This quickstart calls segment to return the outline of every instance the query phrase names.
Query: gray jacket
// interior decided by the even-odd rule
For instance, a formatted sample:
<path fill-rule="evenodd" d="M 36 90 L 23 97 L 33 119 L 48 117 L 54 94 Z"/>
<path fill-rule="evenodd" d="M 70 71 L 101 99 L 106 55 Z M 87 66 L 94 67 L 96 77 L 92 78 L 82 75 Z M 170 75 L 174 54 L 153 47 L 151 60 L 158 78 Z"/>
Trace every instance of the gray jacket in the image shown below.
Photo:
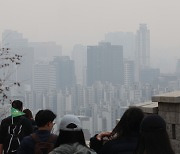
<path fill-rule="evenodd" d="M 95 152 L 91 149 L 78 143 L 75 143 L 71 144 L 65 144 L 61 145 L 53 150 L 53 151 L 48 154 L 96 154 L 96 152 Z"/>

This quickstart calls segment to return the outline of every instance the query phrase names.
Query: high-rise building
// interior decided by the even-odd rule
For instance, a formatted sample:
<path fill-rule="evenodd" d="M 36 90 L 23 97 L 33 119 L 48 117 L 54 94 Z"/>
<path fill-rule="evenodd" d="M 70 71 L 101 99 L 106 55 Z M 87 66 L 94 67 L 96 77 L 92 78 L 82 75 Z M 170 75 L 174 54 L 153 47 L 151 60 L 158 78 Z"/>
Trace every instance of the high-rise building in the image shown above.
<path fill-rule="evenodd" d="M 123 84 L 123 50 L 122 46 L 116 45 L 112 45 L 109 43 L 105 42 L 101 42 L 98 46 L 88 46 L 87 49 L 87 85 L 89 86 L 96 82 L 96 81 L 100 81 L 103 83 L 107 82 L 111 82 L 113 84 Z"/>
<path fill-rule="evenodd" d="M 140 26 L 138 30 L 137 29 L 136 38 L 136 60 L 138 64 L 138 66 L 140 70 L 146 68 L 150 67 L 150 30 L 148 29 L 146 24 L 140 24 Z"/>
<path fill-rule="evenodd" d="M 106 42 L 110 42 L 113 45 L 119 45 L 123 46 L 123 57 L 129 60 L 134 60 L 135 58 L 135 37 L 134 33 L 130 32 L 110 32 L 105 35 L 105 40 Z"/>
<path fill-rule="evenodd" d="M 71 88 L 72 99 L 73 109 L 75 114 L 84 115 L 85 115 L 85 88 L 81 85 L 75 85 L 75 86 Z"/>
<path fill-rule="evenodd" d="M 53 61 L 52 62 L 53 66 L 54 65 L 56 69 L 56 75 L 57 79 L 56 88 L 57 90 L 69 88 L 75 85 L 76 81 L 75 75 L 74 62 L 72 59 L 71 61 L 69 56 L 62 56 L 60 57 L 55 57 Z"/>
<path fill-rule="evenodd" d="M 142 69 L 146 69 L 150 67 L 150 33 L 149 29 L 148 29 L 146 24 L 140 24 L 138 31 L 137 29 L 136 38 L 136 49 L 135 54 L 136 52 L 135 57 L 135 81 L 138 82 L 140 81 L 140 73 Z"/>
<path fill-rule="evenodd" d="M 55 66 L 45 62 L 39 62 L 39 63 L 34 65 L 33 82 L 33 89 L 34 91 L 43 92 L 51 90 L 55 90 L 56 88 L 56 73 Z"/>
<path fill-rule="evenodd" d="M 126 60 L 124 60 L 124 85 L 129 86 L 133 84 L 135 80 L 135 66 L 134 61 Z"/>
<path fill-rule="evenodd" d="M 33 90 L 31 93 L 33 101 L 31 105 L 33 109 L 33 111 L 36 111 L 40 109 L 50 109 L 56 112 L 57 106 L 56 108 L 57 103 L 55 102 L 57 102 L 56 83 L 56 71 L 54 65 L 52 65 L 47 62 L 43 61 L 44 62 L 39 62 L 34 65 L 33 74 Z"/>
<path fill-rule="evenodd" d="M 49 60 L 49 61 L 53 60 L 53 58 L 57 56 L 61 56 L 62 52 L 62 49 L 60 45 L 58 45 L 54 42 L 33 42 L 31 43 L 30 44 L 30 45 L 33 49 L 34 47 L 34 58 L 36 61 L 39 60 Z"/>
<path fill-rule="evenodd" d="M 87 59 L 87 47 L 80 45 L 75 45 L 72 52 L 72 59 L 74 60 L 75 70 L 76 80 L 77 84 L 84 85 L 86 84 L 86 75 Z"/>

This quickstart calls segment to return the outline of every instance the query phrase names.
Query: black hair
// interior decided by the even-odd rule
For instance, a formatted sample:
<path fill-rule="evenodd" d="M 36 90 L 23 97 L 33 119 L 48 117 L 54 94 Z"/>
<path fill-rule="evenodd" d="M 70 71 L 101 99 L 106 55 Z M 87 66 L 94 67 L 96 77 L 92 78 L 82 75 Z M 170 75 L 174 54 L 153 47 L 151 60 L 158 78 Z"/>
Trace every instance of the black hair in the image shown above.
<path fill-rule="evenodd" d="M 44 126 L 49 122 L 53 122 L 53 121 L 56 117 L 56 116 L 52 111 L 48 110 L 42 110 L 38 111 L 38 112 L 35 117 L 35 121 L 38 127 L 43 127 Z"/>
<path fill-rule="evenodd" d="M 21 111 L 22 111 L 23 105 L 23 103 L 19 100 L 14 100 L 12 103 L 12 107 Z"/>
<path fill-rule="evenodd" d="M 77 142 L 81 144 L 82 145 L 86 146 L 84 135 L 83 131 L 82 130 L 78 131 L 68 131 L 60 130 L 59 133 L 59 135 L 56 142 L 55 147 L 57 147 L 63 144 L 73 143 Z"/>
<path fill-rule="evenodd" d="M 32 113 L 29 109 L 24 109 L 23 112 L 25 113 L 25 117 L 29 118 L 27 119 L 32 119 L 33 118 Z"/>
<path fill-rule="evenodd" d="M 136 107 L 132 107 L 132 108 L 127 109 L 116 126 L 113 130 L 112 132 L 112 136 L 114 136 L 116 138 L 121 138 L 123 136 L 127 136 L 133 134 L 131 133 L 136 133 L 138 134 L 140 129 L 140 125 L 143 118 L 144 118 L 144 114 L 142 110 L 141 109 Z"/>
<path fill-rule="evenodd" d="M 136 153 L 137 154 L 174 154 L 173 150 L 170 143 L 169 137 L 166 130 L 166 124 L 164 120 L 159 116 L 157 115 L 152 115 L 145 117 L 141 125 L 141 132 L 137 148 Z"/>

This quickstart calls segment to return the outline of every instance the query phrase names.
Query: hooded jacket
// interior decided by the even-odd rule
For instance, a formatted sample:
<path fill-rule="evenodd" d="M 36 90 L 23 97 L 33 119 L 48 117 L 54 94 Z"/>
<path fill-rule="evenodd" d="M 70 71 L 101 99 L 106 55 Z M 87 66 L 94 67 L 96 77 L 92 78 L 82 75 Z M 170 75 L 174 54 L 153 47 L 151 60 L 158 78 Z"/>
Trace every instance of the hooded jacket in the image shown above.
<path fill-rule="evenodd" d="M 96 154 L 96 152 L 95 152 L 91 149 L 78 143 L 77 141 L 76 143 L 70 144 L 63 144 L 56 148 L 51 152 L 48 154 Z"/>

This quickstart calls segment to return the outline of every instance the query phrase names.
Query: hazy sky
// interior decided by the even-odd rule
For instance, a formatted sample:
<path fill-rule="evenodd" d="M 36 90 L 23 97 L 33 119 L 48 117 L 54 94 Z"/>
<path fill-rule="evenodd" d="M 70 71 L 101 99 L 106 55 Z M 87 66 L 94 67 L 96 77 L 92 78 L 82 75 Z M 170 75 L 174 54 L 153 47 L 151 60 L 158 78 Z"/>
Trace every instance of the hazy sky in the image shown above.
<path fill-rule="evenodd" d="M 93 45 L 104 39 L 104 34 L 108 32 L 125 31 L 136 32 L 140 23 L 147 23 L 151 33 L 151 54 L 153 66 L 160 66 L 165 71 L 174 70 L 175 62 L 180 56 L 180 0 L 0 0 L 0 33 L 6 29 L 16 30 L 23 33 L 25 37 L 32 41 L 54 41 L 63 46 L 63 53 L 69 53 L 71 50 L 73 45 L 76 44 Z"/>

